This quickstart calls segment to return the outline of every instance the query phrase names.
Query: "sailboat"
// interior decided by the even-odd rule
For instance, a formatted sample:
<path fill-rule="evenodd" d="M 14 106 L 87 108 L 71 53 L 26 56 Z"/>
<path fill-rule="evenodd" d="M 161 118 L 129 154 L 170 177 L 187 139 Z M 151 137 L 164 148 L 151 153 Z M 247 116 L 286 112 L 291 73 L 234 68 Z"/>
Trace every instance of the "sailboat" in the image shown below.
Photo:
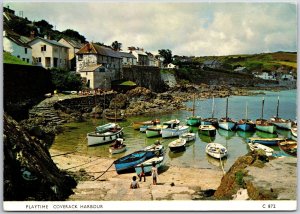
<path fill-rule="evenodd" d="M 279 117 L 279 97 L 278 95 L 277 109 L 276 116 L 272 117 L 270 120 L 273 124 L 279 128 L 286 129 L 290 130 L 292 127 L 292 121 L 290 120 L 286 120 Z"/>
<path fill-rule="evenodd" d="M 200 125 L 201 121 L 201 117 L 199 116 L 195 116 L 195 95 L 194 93 L 193 101 L 193 105 L 192 116 L 188 117 L 186 121 L 186 124 L 190 126 L 196 126 Z"/>
<path fill-rule="evenodd" d="M 235 128 L 236 122 L 232 119 L 228 117 L 228 96 L 226 99 L 226 116 L 225 118 L 221 118 L 219 121 L 219 127 L 226 130 L 233 130 Z"/>
<path fill-rule="evenodd" d="M 243 131 L 253 131 L 255 127 L 255 126 L 254 122 L 250 119 L 248 119 L 248 105 L 246 101 L 246 115 L 245 119 L 242 119 L 237 122 L 237 129 L 239 129 Z"/>
<path fill-rule="evenodd" d="M 206 118 L 201 120 L 201 125 L 212 125 L 217 128 L 218 126 L 218 119 L 214 117 L 214 98 L 213 96 L 212 109 L 212 116 L 210 118 Z"/>
<path fill-rule="evenodd" d="M 264 106 L 264 99 L 263 97 L 262 103 L 262 107 L 261 118 L 256 120 L 256 129 L 264 132 L 270 133 L 274 133 L 276 131 L 276 127 L 271 123 L 268 120 L 264 119 L 263 120 Z"/>

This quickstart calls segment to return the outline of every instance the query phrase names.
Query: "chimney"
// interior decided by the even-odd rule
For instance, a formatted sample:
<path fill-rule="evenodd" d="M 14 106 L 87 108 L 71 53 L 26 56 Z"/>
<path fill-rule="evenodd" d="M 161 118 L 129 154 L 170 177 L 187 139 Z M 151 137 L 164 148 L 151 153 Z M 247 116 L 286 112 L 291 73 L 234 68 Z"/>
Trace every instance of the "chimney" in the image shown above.
<path fill-rule="evenodd" d="M 31 31 L 30 34 L 30 38 L 31 40 L 35 38 L 35 31 Z"/>

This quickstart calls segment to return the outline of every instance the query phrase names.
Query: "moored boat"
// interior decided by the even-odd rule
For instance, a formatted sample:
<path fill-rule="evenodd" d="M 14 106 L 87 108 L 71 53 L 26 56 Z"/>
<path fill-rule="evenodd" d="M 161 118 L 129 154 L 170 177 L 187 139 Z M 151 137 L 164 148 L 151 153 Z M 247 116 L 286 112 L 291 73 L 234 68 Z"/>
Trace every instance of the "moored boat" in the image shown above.
<path fill-rule="evenodd" d="M 279 95 L 278 97 L 277 108 L 276 115 L 277 116 L 275 116 L 271 118 L 270 117 L 270 122 L 272 123 L 279 128 L 284 129 L 288 129 L 289 131 L 292 127 L 292 121 L 290 120 L 283 119 L 279 117 Z"/>
<path fill-rule="evenodd" d="M 201 117 L 199 116 L 195 116 L 195 94 L 193 98 L 193 103 L 192 116 L 188 117 L 186 121 L 186 124 L 190 126 L 196 126 L 200 125 L 201 121 Z"/>
<path fill-rule="evenodd" d="M 253 121 L 250 119 L 248 119 L 248 103 L 246 102 L 245 119 L 242 119 L 237 122 L 237 129 L 239 129 L 246 132 L 249 131 L 253 131 L 255 129 L 255 125 Z"/>
<path fill-rule="evenodd" d="M 87 134 L 88 144 L 88 146 L 98 145 L 101 144 L 105 144 L 113 141 L 117 139 L 118 138 L 123 136 L 123 128 L 111 128 L 113 129 L 109 129 L 102 132 L 91 132 Z"/>
<path fill-rule="evenodd" d="M 226 130 L 234 130 L 236 123 L 234 120 L 228 117 L 228 96 L 226 99 L 226 116 L 225 118 L 221 118 L 219 121 L 218 125 L 220 126 L 218 127 Z"/>
<path fill-rule="evenodd" d="M 169 143 L 168 146 L 170 149 L 170 151 L 175 152 L 184 151 L 185 149 L 186 140 L 181 138 L 180 138 L 178 139 L 177 139 Z"/>
<path fill-rule="evenodd" d="M 196 139 L 196 135 L 197 134 L 188 132 L 186 133 L 185 133 L 181 135 L 180 134 L 180 138 L 187 140 L 185 141 L 188 142 L 192 141 Z"/>
<path fill-rule="evenodd" d="M 214 126 L 210 125 L 200 125 L 199 128 L 199 132 L 202 134 L 209 136 L 215 136 L 216 134 L 216 128 Z"/>
<path fill-rule="evenodd" d="M 164 154 L 164 146 L 158 142 L 156 143 L 155 143 L 151 145 L 144 148 L 143 150 L 147 152 L 146 157 L 146 159 L 150 158 Z"/>
<path fill-rule="evenodd" d="M 135 169 L 136 174 L 139 175 L 142 171 L 142 164 L 143 166 L 145 175 L 146 174 L 152 173 L 151 172 L 153 161 L 155 164 L 157 169 L 158 169 L 163 166 L 164 158 L 164 156 L 160 156 L 158 157 L 154 157 L 150 159 L 146 160 L 143 162 L 139 164 L 134 167 Z"/>
<path fill-rule="evenodd" d="M 297 157 L 297 141 L 291 140 L 288 140 L 280 142 L 279 141 L 278 145 L 282 151 L 283 151 L 288 154 L 292 156 Z"/>
<path fill-rule="evenodd" d="M 266 155 L 268 156 L 272 156 L 274 152 L 274 149 L 271 148 L 267 146 L 257 143 L 248 143 L 248 145 L 251 151 L 262 149 L 264 152 L 265 150 Z"/>
<path fill-rule="evenodd" d="M 263 97 L 262 104 L 261 118 L 256 120 L 255 125 L 256 123 L 256 129 L 264 132 L 270 133 L 274 133 L 276 131 L 276 127 L 271 123 L 267 120 L 263 119 L 264 107 L 264 99 Z"/>
<path fill-rule="evenodd" d="M 160 120 L 158 119 L 153 120 L 140 122 L 133 122 L 132 127 L 136 130 L 138 130 L 143 126 L 157 125 L 160 124 Z"/>
<path fill-rule="evenodd" d="M 146 135 L 148 138 L 152 137 L 156 137 L 161 136 L 161 130 L 168 127 L 168 125 L 158 125 L 154 126 L 151 126 L 147 127 L 146 131 Z"/>
<path fill-rule="evenodd" d="M 177 126 L 174 128 L 166 128 L 161 130 L 161 132 L 162 138 L 166 138 L 177 137 L 183 134 L 188 132 L 189 130 L 189 126 Z"/>
<path fill-rule="evenodd" d="M 124 140 L 122 138 L 118 138 L 113 144 L 109 146 L 109 152 L 112 154 L 117 154 L 125 151 L 126 149 L 126 145 L 124 144 Z"/>
<path fill-rule="evenodd" d="M 291 132 L 293 136 L 297 138 L 297 126 L 295 126 L 291 128 Z"/>
<path fill-rule="evenodd" d="M 180 120 L 176 119 L 172 119 L 174 120 L 171 120 L 163 122 L 163 125 L 167 125 L 167 128 L 174 128 L 180 124 Z"/>
<path fill-rule="evenodd" d="M 215 118 L 214 115 L 214 98 L 213 96 L 212 105 L 212 113 L 210 118 L 205 118 L 201 120 L 201 125 L 213 125 L 216 129 L 218 126 L 218 118 Z"/>
<path fill-rule="evenodd" d="M 110 129 L 116 128 L 120 128 L 120 126 L 116 123 L 106 123 L 108 124 L 101 125 L 96 127 L 95 130 L 97 132 L 104 132 Z"/>
<path fill-rule="evenodd" d="M 249 143 L 257 143 L 265 145 L 274 146 L 275 146 L 280 142 L 285 141 L 285 138 L 279 138 L 281 137 L 275 138 L 266 138 L 254 137 L 250 137 L 252 138 L 248 138 L 247 141 Z"/>
<path fill-rule="evenodd" d="M 205 150 L 207 154 L 215 158 L 221 159 L 222 158 L 227 156 L 228 154 L 227 149 L 222 145 L 218 143 L 211 143 L 207 144 L 207 145 Z"/>
<path fill-rule="evenodd" d="M 135 152 L 120 158 L 114 161 L 115 168 L 117 173 L 119 174 L 124 172 L 133 171 L 135 166 L 145 161 L 147 152 L 145 151 L 137 151 Z"/>

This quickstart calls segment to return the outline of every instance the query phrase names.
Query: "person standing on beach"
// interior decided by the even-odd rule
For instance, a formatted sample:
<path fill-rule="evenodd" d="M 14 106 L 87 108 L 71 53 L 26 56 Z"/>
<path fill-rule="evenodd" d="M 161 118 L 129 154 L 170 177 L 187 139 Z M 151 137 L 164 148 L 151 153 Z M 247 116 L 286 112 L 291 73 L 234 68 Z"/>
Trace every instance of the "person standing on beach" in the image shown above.
<path fill-rule="evenodd" d="M 144 167 L 142 163 L 141 166 L 141 173 L 138 175 L 140 183 L 142 179 L 142 177 L 144 177 L 144 182 L 146 182 L 146 178 L 144 170 Z"/>
<path fill-rule="evenodd" d="M 151 170 L 153 181 L 153 185 L 157 185 L 157 180 L 158 174 L 155 162 L 153 162 L 152 165 L 152 169 Z"/>

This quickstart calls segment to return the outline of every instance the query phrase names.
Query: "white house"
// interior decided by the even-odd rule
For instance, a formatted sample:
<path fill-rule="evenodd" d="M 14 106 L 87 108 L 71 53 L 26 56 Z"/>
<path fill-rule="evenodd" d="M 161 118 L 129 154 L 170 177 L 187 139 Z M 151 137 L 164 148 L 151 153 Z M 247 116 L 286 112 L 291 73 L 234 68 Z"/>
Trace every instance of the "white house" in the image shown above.
<path fill-rule="evenodd" d="M 86 43 L 76 54 L 76 71 L 80 73 L 81 77 L 86 81 L 88 86 L 93 89 L 96 88 L 110 88 L 110 84 L 112 80 L 115 80 L 120 78 L 122 70 L 122 58 L 118 52 L 111 49 L 111 48 L 100 45 L 93 43 Z"/>
<path fill-rule="evenodd" d="M 80 41 L 72 40 L 74 39 L 65 38 L 61 38 L 58 42 L 69 48 L 68 51 L 68 66 L 71 70 L 75 70 L 76 64 L 76 56 L 75 54 L 84 46 Z"/>
<path fill-rule="evenodd" d="M 286 80 L 291 81 L 295 80 L 293 76 L 294 75 L 288 74 L 284 74 L 281 76 L 281 80 Z"/>
<path fill-rule="evenodd" d="M 130 48 L 130 53 L 134 55 L 137 59 L 137 65 L 148 66 L 149 64 L 148 60 L 148 56 L 144 51 L 143 49 L 135 48 L 131 49 Z"/>
<path fill-rule="evenodd" d="M 32 64 L 32 48 L 22 40 L 21 36 L 12 31 L 11 31 L 7 29 L 3 31 L 3 50 L 7 52 L 11 53 L 11 55 L 15 56 L 24 61 L 30 64 Z"/>
<path fill-rule="evenodd" d="M 56 41 L 44 38 L 38 37 L 37 37 L 28 43 L 32 48 L 32 55 L 34 59 L 34 64 L 37 65 L 41 66 L 45 68 L 53 68 L 68 69 L 68 47 Z"/>
<path fill-rule="evenodd" d="M 178 67 L 179 66 L 172 64 L 174 63 L 169 63 L 168 65 L 167 63 L 167 68 L 170 69 L 177 69 Z"/>
<path fill-rule="evenodd" d="M 119 54 L 122 58 L 122 64 L 125 65 L 137 65 L 137 59 L 133 54 L 125 52 L 119 52 Z"/>
<path fill-rule="evenodd" d="M 255 74 L 254 76 L 262 79 L 269 80 L 276 80 L 276 78 L 274 74 L 266 73 L 268 72 L 263 72 L 260 74 Z"/>

